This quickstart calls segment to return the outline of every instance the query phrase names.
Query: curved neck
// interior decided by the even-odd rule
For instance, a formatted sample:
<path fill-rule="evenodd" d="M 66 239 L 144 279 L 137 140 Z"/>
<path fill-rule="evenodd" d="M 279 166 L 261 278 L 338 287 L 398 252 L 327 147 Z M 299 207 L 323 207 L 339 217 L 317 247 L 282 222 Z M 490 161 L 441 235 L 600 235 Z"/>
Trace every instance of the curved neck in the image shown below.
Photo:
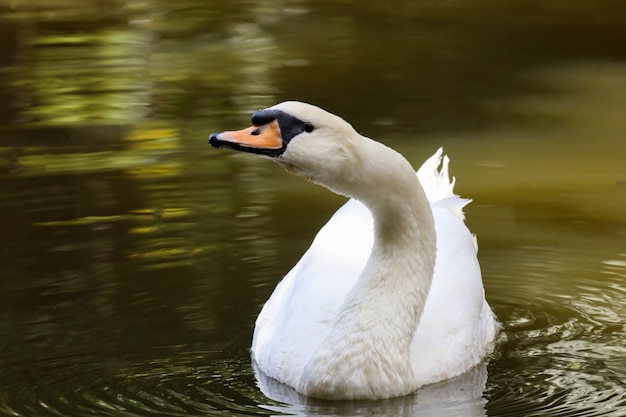
<path fill-rule="evenodd" d="M 374 391 L 379 398 L 401 395 L 405 392 L 393 392 L 395 388 L 404 390 L 415 381 L 410 363 L 410 346 L 427 298 L 433 274 L 436 252 L 434 223 L 429 202 L 412 167 L 400 154 L 379 143 L 364 138 L 363 150 L 367 156 L 353 174 L 353 187 L 343 185 L 345 193 L 360 200 L 371 210 L 374 221 L 374 244 L 366 265 L 353 288 L 347 295 L 339 311 L 331 333 L 306 366 L 304 379 L 311 382 L 307 388 L 309 395 L 329 397 L 340 396 L 366 397 Z M 314 378 L 325 373 L 335 374 L 333 380 Z M 346 381 L 360 381 L 350 388 Z M 345 390 L 355 390 L 351 394 Z M 306 375 L 309 371 L 315 375 Z"/>

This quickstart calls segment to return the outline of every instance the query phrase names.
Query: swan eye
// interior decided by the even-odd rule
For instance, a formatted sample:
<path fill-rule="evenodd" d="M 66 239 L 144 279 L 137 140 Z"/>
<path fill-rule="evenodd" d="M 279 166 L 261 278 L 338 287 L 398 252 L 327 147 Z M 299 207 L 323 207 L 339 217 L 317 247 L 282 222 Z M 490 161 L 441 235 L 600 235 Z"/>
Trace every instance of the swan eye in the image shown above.
<path fill-rule="evenodd" d="M 314 128 L 313 124 L 306 122 L 305 122 L 303 127 L 305 132 L 310 133 L 314 130 Z"/>

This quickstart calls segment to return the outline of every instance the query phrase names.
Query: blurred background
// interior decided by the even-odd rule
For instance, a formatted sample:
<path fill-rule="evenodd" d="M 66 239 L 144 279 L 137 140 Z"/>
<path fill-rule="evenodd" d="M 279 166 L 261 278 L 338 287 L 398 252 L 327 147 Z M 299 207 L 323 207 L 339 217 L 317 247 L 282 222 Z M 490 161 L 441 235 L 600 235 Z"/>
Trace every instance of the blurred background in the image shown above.
<path fill-rule="evenodd" d="M 0 0 L 0 414 L 18 416 L 262 415 L 288 413 L 315 415 L 401 415 L 618 415 L 626 404 L 626 215 L 626 3 L 622 0 L 393 0 L 371 1 L 341 0 Z M 292 99 L 314 103 L 348 120 L 360 132 L 399 150 L 417 167 L 440 146 L 450 155 L 458 193 L 475 201 L 466 209 L 469 227 L 478 235 L 487 298 L 505 327 L 483 380 L 471 398 L 415 396 L 407 402 L 324 408 L 299 399 L 286 404 L 268 398 L 257 388 L 248 353 L 255 317 L 276 284 L 305 251 L 316 232 L 345 199 L 287 174 L 266 160 L 212 149 L 205 142 L 211 132 L 247 127 L 253 111 Z"/>

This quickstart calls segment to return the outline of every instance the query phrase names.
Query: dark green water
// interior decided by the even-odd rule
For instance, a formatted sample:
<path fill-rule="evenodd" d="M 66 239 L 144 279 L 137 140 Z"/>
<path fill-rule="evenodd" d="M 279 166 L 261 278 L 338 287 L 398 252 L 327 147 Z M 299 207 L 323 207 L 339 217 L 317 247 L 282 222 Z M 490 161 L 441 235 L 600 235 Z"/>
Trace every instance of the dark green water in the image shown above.
<path fill-rule="evenodd" d="M 626 405 L 626 225 L 626 5 L 620 0 L 520 1 L 290 1 L 110 0 L 0 1 L 0 404 L 0 416 L 63 416 L 316 415 L 621 416 Z M 459 193 L 475 200 L 467 210 L 468 225 L 478 236 L 487 298 L 505 327 L 492 358 L 472 375 L 401 399 L 379 402 L 335 403 L 308 402 L 287 392 L 283 404 L 264 396 L 272 387 L 255 379 L 248 352 L 255 317 L 279 279 L 297 261 L 317 231 L 344 199 L 285 173 L 271 163 L 248 155 L 235 155 L 210 148 L 205 141 L 213 131 L 246 127 L 253 111 L 287 99 L 307 100 L 345 117 L 361 132 L 401 151 L 416 167 L 440 145 L 450 155 Z"/>

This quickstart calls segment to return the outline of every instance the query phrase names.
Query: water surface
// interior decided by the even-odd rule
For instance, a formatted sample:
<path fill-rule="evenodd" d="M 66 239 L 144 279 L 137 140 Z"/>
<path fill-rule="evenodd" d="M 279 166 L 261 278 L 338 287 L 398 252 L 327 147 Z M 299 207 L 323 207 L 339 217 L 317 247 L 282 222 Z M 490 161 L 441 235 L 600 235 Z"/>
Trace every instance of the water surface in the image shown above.
<path fill-rule="evenodd" d="M 276 415 L 280 414 L 321 415 L 619 416 L 626 405 L 626 169 L 622 158 L 626 153 L 626 31 L 626 10 L 621 1 L 476 1 L 472 2 L 240 1 L 65 1 L 0 3 L 0 349 L 0 414 L 18 416 Z M 279 167 L 250 155 L 236 155 L 210 148 L 205 141 L 211 132 L 248 126 L 251 112 L 286 99 L 309 100 L 345 117 L 361 132 L 401 151 L 416 167 L 440 146 L 450 155 L 459 193 L 475 200 L 467 209 L 467 224 L 477 234 L 487 298 L 504 326 L 493 356 L 470 374 L 399 399 L 376 402 L 311 402 L 254 374 L 248 351 L 255 317 L 281 276 L 299 259 L 317 231 L 344 199 L 282 172 Z"/>

